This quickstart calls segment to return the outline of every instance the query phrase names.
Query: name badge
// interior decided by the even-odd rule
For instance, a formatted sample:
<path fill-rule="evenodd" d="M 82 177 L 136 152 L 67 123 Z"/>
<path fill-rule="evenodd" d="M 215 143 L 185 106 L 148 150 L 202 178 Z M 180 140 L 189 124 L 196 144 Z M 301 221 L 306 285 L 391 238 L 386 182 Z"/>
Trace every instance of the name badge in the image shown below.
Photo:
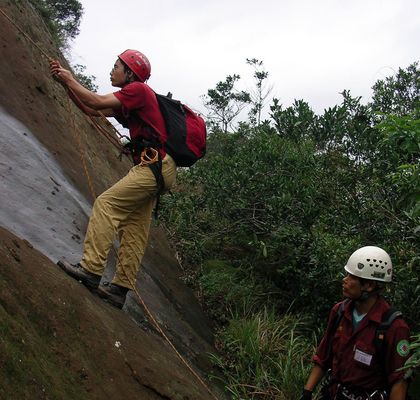
<path fill-rule="evenodd" d="M 357 361 L 369 366 L 371 365 L 372 358 L 373 356 L 369 354 L 363 352 L 363 351 L 357 349 L 355 350 L 354 359 Z"/>

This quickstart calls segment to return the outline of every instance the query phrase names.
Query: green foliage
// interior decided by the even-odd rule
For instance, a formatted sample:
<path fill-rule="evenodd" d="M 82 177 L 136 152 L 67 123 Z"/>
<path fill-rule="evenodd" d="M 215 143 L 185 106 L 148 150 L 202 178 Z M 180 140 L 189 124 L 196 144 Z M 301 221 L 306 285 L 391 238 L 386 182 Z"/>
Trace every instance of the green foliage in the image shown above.
<path fill-rule="evenodd" d="M 204 105 L 210 112 L 208 116 L 211 122 L 212 130 L 221 130 L 226 133 L 229 127 L 232 125 L 233 121 L 247 104 L 251 101 L 249 93 L 237 90 L 235 86 L 241 77 L 236 74 L 227 76 L 225 81 L 219 81 L 214 89 L 209 89 L 206 95 L 203 96 Z"/>
<path fill-rule="evenodd" d="M 318 123 L 318 118 L 307 103 L 302 100 L 295 100 L 292 106 L 288 107 L 284 111 L 278 99 L 274 98 L 272 106 L 270 107 L 271 113 L 270 115 L 273 120 L 277 131 L 281 136 L 296 142 L 308 138 L 314 138 Z"/>
<path fill-rule="evenodd" d="M 317 116 L 306 102 L 296 99 L 292 105 L 284 110 L 278 99 L 273 99 L 270 116 L 273 120 L 276 129 L 279 135 L 295 142 L 311 139 L 316 143 L 317 150 L 323 153 L 336 154 L 350 158 L 358 163 L 363 163 L 376 157 L 378 153 L 377 145 L 379 138 L 377 133 L 372 127 L 372 118 L 370 107 L 365 105 L 361 104 L 361 98 L 352 98 L 349 91 L 342 91 L 343 103 L 326 110 L 323 115 Z"/>
<path fill-rule="evenodd" d="M 376 127 L 383 134 L 383 139 L 381 149 L 388 171 L 388 178 L 395 187 L 398 197 L 398 204 L 407 211 L 410 217 L 416 218 L 420 218 L 420 173 L 419 169 L 420 151 L 420 120 L 413 117 L 413 115 L 420 115 L 420 109 L 415 109 L 413 113 L 405 116 L 388 115 L 384 116 L 382 122 Z"/>
<path fill-rule="evenodd" d="M 267 285 L 262 284 L 251 274 L 246 275 L 239 269 L 231 265 L 227 261 L 217 260 L 206 260 L 203 265 L 203 272 L 199 280 L 203 295 L 204 302 L 212 317 L 221 323 L 226 323 L 233 314 L 239 315 L 253 311 L 257 311 L 263 308 L 265 304 L 267 296 Z"/>
<path fill-rule="evenodd" d="M 379 80 L 373 87 L 374 91 L 372 105 L 375 111 L 387 114 L 394 114 L 400 116 L 406 115 L 410 113 L 415 109 L 419 110 L 420 104 L 420 76 L 418 66 L 418 62 L 414 62 L 406 70 L 399 68 L 399 69 L 395 76 L 390 76 L 383 80 Z"/>
<path fill-rule="evenodd" d="M 308 374 L 310 366 L 308 362 L 313 351 L 313 344 L 302 335 L 302 324 L 294 317 L 288 315 L 278 318 L 273 312 L 263 311 L 252 316 L 242 318 L 234 317 L 227 328 L 220 337 L 224 356 L 213 355 L 213 361 L 222 371 L 224 375 L 224 383 L 232 399 L 290 399 L 298 398 Z"/>
<path fill-rule="evenodd" d="M 265 102 L 273 87 L 267 87 L 266 84 L 269 74 L 263 67 L 263 62 L 255 58 L 251 59 L 246 59 L 246 63 L 251 66 L 254 70 L 253 76 L 255 84 L 255 89 L 251 90 L 250 92 L 251 108 L 248 114 L 251 122 L 254 126 L 259 126 L 261 123 L 261 114 L 265 104 Z"/>
<path fill-rule="evenodd" d="M 321 117 L 316 116 L 304 102 L 298 102 L 283 111 L 280 106 L 275 110 L 279 135 L 271 127 L 263 126 L 256 131 L 250 130 L 243 124 L 236 134 L 213 133 L 209 139 L 207 157 L 196 166 L 180 176 L 182 186 L 197 188 L 187 192 L 178 193 L 167 201 L 179 235 L 190 245 L 181 252 L 200 266 L 206 259 L 221 259 L 236 269 L 234 274 L 238 282 L 251 276 L 271 294 L 266 296 L 281 310 L 289 309 L 312 314 L 314 323 L 324 321 L 329 307 L 340 295 L 341 267 L 354 249 L 364 244 L 377 244 L 398 255 L 395 261 L 405 266 L 413 257 L 415 221 L 398 204 L 398 187 L 384 175 L 384 166 L 375 158 L 381 149 L 363 135 L 378 137 L 382 133 L 368 126 L 362 127 L 360 112 L 366 110 L 357 99 L 351 99 L 347 93 L 342 105 L 336 107 L 336 111 L 327 110 Z M 218 297 L 221 311 L 234 307 L 226 293 Z M 330 129 L 330 138 L 320 142 L 312 139 L 326 134 L 326 127 L 333 124 L 336 129 Z M 329 282 L 328 291 L 320 282 Z M 317 297 L 316 305 L 312 303 L 313 296 Z"/>
<path fill-rule="evenodd" d="M 74 73 L 75 71 L 75 76 L 80 83 L 86 88 L 90 90 L 90 91 L 97 92 L 98 88 L 98 87 L 95 83 L 96 77 L 92 75 L 87 75 L 85 74 L 86 66 L 80 65 L 81 64 L 77 64 L 73 66 Z"/>
<path fill-rule="evenodd" d="M 406 372 L 406 377 L 411 378 L 416 377 L 411 382 L 408 393 L 411 398 L 415 399 L 419 398 L 420 394 L 420 383 L 418 378 L 420 370 L 420 334 L 419 334 L 412 337 L 411 343 L 410 345 L 411 355 L 403 368 Z"/>
<path fill-rule="evenodd" d="M 241 122 L 235 133 L 227 134 L 217 129 L 209 136 L 207 156 L 193 167 L 179 173 L 179 191 L 164 200 L 163 212 L 186 267 L 195 271 L 196 281 L 211 315 L 223 326 L 227 335 L 221 334 L 222 346 L 226 354 L 216 360 L 229 376 L 229 391 L 237 398 L 257 398 L 257 392 L 261 390 L 261 398 L 271 398 L 285 372 L 271 367 L 245 369 L 247 362 L 254 366 L 258 365 L 256 355 L 249 356 L 252 346 L 263 352 L 258 343 L 258 335 L 251 335 L 248 344 L 242 344 L 241 332 L 255 332 L 258 319 L 267 307 L 276 311 L 277 315 L 291 314 L 305 316 L 306 325 L 318 331 L 324 327 L 330 306 L 341 299 L 341 284 L 343 265 L 354 250 L 364 245 L 377 245 L 387 250 L 392 257 L 397 285 L 392 285 L 386 293 L 395 307 L 399 308 L 415 333 L 420 327 L 419 286 L 420 260 L 418 255 L 419 209 L 419 110 L 404 96 L 393 96 L 395 80 L 390 79 L 380 85 L 374 95 L 375 103 L 366 105 L 344 90 L 342 103 L 326 110 L 322 115 L 316 115 L 307 103 L 300 99 L 285 109 L 275 98 L 271 107 L 272 126 L 268 121 L 257 127 L 252 123 Z M 384 104 L 391 95 L 396 113 L 378 115 L 378 104 Z M 415 76 L 418 72 L 410 67 L 407 71 L 400 70 L 401 75 Z M 412 89 L 399 87 L 401 93 L 412 93 Z M 397 107 L 398 101 L 405 102 L 403 107 Z M 411 85 L 412 80 L 405 79 L 406 84 Z"/>
<path fill-rule="evenodd" d="M 411 357 L 409 359 L 404 367 L 404 369 L 420 369 L 420 334 L 417 335 L 412 337 L 412 340 L 410 345 L 410 349 L 412 353 Z"/>
<path fill-rule="evenodd" d="M 69 40 L 74 39 L 79 33 L 79 29 L 81 18 L 83 14 L 83 7 L 80 1 L 76 0 L 29 0 L 38 11 L 53 35 L 56 39 L 61 48 L 65 48 Z"/>

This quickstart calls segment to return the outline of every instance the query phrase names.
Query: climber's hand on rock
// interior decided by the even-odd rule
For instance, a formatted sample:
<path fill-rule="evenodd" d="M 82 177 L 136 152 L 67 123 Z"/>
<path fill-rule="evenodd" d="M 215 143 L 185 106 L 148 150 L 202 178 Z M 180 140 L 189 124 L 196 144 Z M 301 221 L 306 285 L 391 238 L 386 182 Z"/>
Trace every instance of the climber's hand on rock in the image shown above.
<path fill-rule="evenodd" d="M 62 84 L 66 86 L 68 82 L 74 79 L 72 73 L 68 70 L 64 69 L 61 65 L 57 60 L 50 60 L 50 70 L 52 75 L 55 80 Z"/>

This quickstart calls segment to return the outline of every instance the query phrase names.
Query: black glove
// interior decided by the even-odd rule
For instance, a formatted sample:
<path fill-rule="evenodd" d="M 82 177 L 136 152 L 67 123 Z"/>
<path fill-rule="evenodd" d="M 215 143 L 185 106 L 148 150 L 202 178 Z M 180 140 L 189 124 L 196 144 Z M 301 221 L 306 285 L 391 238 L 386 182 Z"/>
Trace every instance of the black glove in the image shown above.
<path fill-rule="evenodd" d="M 302 393 L 302 395 L 300 399 L 301 400 L 312 400 L 312 391 L 304 389 Z"/>

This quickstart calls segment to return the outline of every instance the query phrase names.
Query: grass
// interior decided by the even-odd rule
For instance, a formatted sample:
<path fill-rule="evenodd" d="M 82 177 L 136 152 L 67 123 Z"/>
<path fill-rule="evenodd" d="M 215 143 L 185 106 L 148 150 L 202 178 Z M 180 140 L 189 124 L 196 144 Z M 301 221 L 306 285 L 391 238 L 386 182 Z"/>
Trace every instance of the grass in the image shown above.
<path fill-rule="evenodd" d="M 273 312 L 266 310 L 250 317 L 234 317 L 226 328 L 220 333 L 219 337 L 222 355 L 212 355 L 213 362 L 222 372 L 224 376 L 226 389 L 234 400 L 257 399 L 287 399 L 298 398 L 311 367 L 310 359 L 315 345 L 307 340 L 301 333 L 305 324 L 293 316 L 287 315 L 280 317 Z"/>

